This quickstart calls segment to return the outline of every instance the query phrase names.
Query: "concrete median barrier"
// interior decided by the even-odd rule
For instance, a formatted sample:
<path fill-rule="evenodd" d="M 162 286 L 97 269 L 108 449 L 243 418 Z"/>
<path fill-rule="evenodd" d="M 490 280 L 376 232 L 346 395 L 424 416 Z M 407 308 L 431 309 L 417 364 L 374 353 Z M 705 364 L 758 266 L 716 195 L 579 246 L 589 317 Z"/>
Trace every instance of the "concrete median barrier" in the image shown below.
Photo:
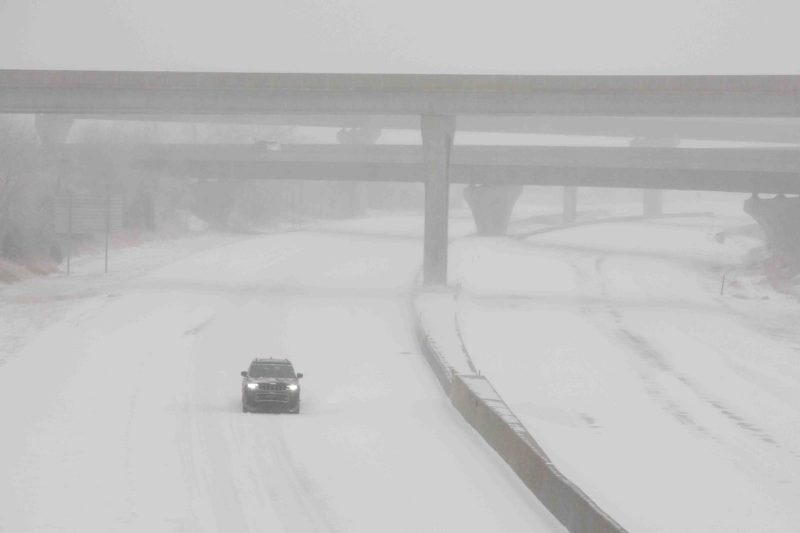
<path fill-rule="evenodd" d="M 605 533 L 627 531 L 601 509 L 578 487 L 571 482 L 552 464 L 547 455 L 484 376 L 463 374 L 454 370 L 426 328 L 422 316 L 414 306 L 415 327 L 420 348 L 456 409 L 465 419 L 503 459 L 532 492 L 571 533 Z"/>

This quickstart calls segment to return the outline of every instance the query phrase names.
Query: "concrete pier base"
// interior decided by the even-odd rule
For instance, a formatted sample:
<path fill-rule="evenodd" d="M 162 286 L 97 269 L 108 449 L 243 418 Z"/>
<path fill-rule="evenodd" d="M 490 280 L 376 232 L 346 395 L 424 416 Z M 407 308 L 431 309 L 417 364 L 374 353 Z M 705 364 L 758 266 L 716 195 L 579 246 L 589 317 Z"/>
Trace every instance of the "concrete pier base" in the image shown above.
<path fill-rule="evenodd" d="M 663 212 L 663 191 L 652 189 L 644 189 L 642 198 L 643 202 L 643 216 L 648 217 L 660 216 Z M 638 137 L 631 140 L 630 145 L 632 149 L 641 148 L 676 148 L 680 145 L 680 140 L 676 138 L 654 138 Z"/>
<path fill-rule="evenodd" d="M 350 182 L 339 182 L 334 185 L 340 196 L 335 200 L 339 205 L 339 211 L 341 216 L 350 217 L 360 216 L 366 213 L 367 209 L 367 197 L 366 190 L 363 183 L 354 181 Z M 342 128 L 337 133 L 337 139 L 339 144 L 348 145 L 374 145 L 380 137 L 382 133 L 381 129 L 354 127 L 352 128 Z"/>
<path fill-rule="evenodd" d="M 46 150 L 53 150 L 57 146 L 65 142 L 74 122 L 74 117 L 70 115 L 46 114 L 37 114 L 35 117 L 34 126 L 42 146 Z"/>
<path fill-rule="evenodd" d="M 764 231 L 768 242 L 775 256 L 785 264 L 796 268 L 800 267 L 800 196 L 789 197 L 782 195 L 778 195 L 772 198 L 760 198 L 756 193 L 744 202 L 744 211 L 751 215 L 759 224 Z"/>
<path fill-rule="evenodd" d="M 578 188 L 573 186 L 564 187 L 563 192 L 563 201 L 562 224 L 572 224 L 576 222 L 577 218 L 578 192 Z"/>
<path fill-rule="evenodd" d="M 522 186 L 490 185 L 470 185 L 464 189 L 463 194 L 472 212 L 478 234 L 487 236 L 494 235 L 505 235 L 513 208 L 523 190 Z"/>
<path fill-rule="evenodd" d="M 653 217 L 660 216 L 663 212 L 663 191 L 651 189 L 643 189 L 643 215 L 646 217 Z"/>

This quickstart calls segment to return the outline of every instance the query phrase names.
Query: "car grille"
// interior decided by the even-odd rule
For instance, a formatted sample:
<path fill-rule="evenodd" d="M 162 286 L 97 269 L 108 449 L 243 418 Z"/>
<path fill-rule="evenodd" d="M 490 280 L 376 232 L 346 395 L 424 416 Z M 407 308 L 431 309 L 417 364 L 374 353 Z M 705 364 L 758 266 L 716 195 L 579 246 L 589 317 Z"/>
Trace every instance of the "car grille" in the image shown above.
<path fill-rule="evenodd" d="M 266 391 L 286 391 L 288 386 L 284 383 L 260 383 L 257 390 Z"/>
<path fill-rule="evenodd" d="M 258 391 L 255 395 L 255 401 L 258 402 L 284 402 L 284 403 L 289 401 L 289 395 L 284 392 L 278 392 L 274 391 L 270 392 L 262 392 Z"/>

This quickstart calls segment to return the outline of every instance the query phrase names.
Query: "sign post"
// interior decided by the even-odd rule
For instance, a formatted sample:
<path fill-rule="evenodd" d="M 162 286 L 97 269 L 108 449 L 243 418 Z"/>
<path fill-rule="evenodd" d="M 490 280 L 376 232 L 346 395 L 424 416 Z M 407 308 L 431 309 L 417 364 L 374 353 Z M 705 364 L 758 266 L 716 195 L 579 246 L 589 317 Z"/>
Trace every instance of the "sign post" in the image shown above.
<path fill-rule="evenodd" d="M 120 230 L 122 226 L 122 199 L 117 196 L 112 197 L 112 192 L 109 186 L 104 196 L 98 195 L 75 194 L 71 191 L 58 199 L 56 205 L 56 233 L 66 236 L 68 242 L 67 259 L 67 274 L 71 275 L 71 259 L 73 243 L 76 236 L 104 235 L 105 259 L 104 272 L 108 272 L 110 240 L 111 232 Z"/>
<path fill-rule="evenodd" d="M 105 229 L 105 262 L 104 273 L 107 274 L 108 272 L 109 240 L 110 230 L 110 211 L 111 209 L 110 190 L 111 189 L 107 188 L 106 193 L 106 206 Z"/>
<path fill-rule="evenodd" d="M 67 246 L 68 250 L 67 261 L 67 275 L 70 276 L 71 266 L 71 255 L 73 243 L 72 240 L 72 204 L 73 206 L 72 197 L 72 193 L 71 190 L 68 194 L 68 213 L 67 236 Z"/>

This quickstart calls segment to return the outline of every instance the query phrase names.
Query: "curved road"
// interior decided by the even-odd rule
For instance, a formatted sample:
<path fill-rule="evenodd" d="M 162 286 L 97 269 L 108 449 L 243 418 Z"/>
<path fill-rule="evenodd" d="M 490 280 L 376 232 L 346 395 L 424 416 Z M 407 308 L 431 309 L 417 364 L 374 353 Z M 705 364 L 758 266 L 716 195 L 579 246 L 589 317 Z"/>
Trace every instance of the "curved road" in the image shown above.
<path fill-rule="evenodd" d="M 585 226 L 539 235 L 519 243 L 506 241 L 460 242 L 453 263 L 463 289 L 459 318 L 471 357 L 550 455 L 553 462 L 613 516 L 631 530 L 666 531 L 798 531 L 800 491 L 800 338 L 796 326 L 800 313 L 796 302 L 761 287 L 740 270 L 747 254 L 759 245 L 755 240 L 735 237 L 720 244 L 713 236 L 722 229 L 750 223 L 746 218 L 693 217 Z M 724 297 L 718 296 L 722 273 L 730 270 L 729 286 Z"/>
<path fill-rule="evenodd" d="M 0 368 L 0 502 L 0 531 L 164 531 L 187 532 L 237 531 L 344 532 L 409 531 L 561 531 L 561 527 L 450 406 L 417 349 L 407 322 L 407 290 L 419 263 L 420 245 L 412 238 L 302 232 L 258 237 L 184 257 L 146 274 L 114 284 L 93 284 L 91 276 L 82 283 L 102 288 L 80 296 L 60 317 L 29 338 Z M 253 356 L 289 355 L 304 377 L 302 415 L 242 414 L 239 407 L 239 374 Z M 41 297 L 48 294 L 48 279 L 24 282 Z M 13 290 L 25 293 L 24 283 Z"/>

